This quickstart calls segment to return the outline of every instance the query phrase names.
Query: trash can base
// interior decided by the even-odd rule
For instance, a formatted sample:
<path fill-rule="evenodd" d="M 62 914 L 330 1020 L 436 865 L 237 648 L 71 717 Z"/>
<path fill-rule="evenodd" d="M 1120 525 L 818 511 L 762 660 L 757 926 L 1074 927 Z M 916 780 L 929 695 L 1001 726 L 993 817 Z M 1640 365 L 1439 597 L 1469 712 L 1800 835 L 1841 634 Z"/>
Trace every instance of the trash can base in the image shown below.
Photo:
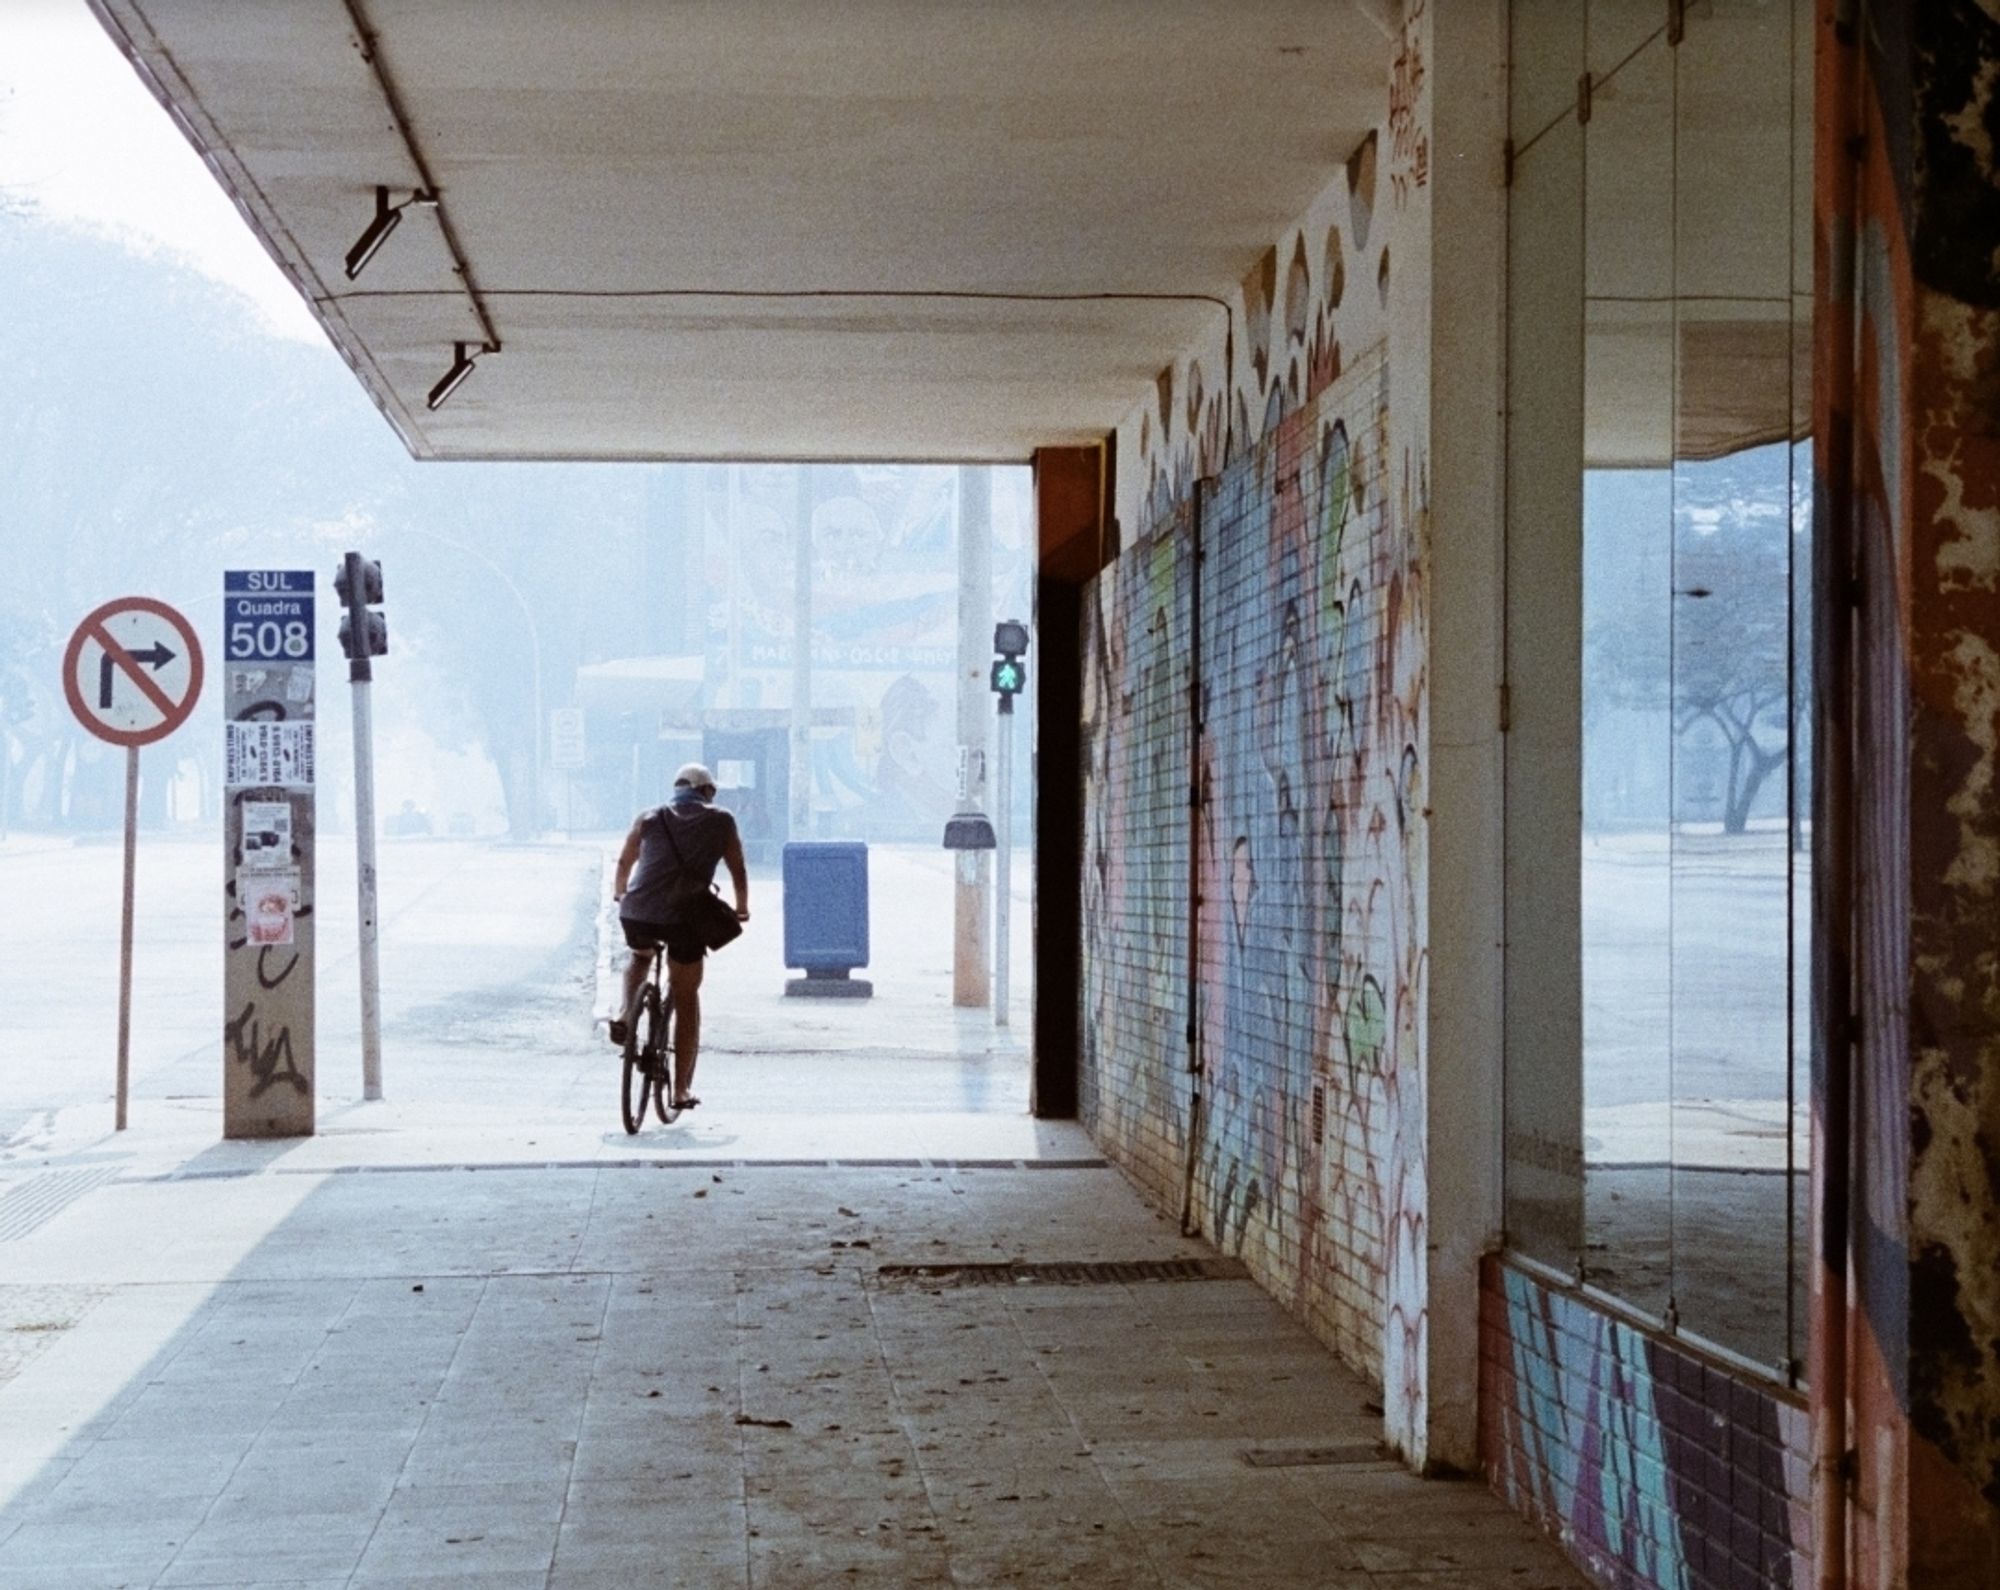
<path fill-rule="evenodd" d="M 852 999 L 871 999 L 873 991 L 872 983 L 865 979 L 850 977 L 846 971 L 810 973 L 802 977 L 789 980 L 785 985 L 785 997 Z"/>

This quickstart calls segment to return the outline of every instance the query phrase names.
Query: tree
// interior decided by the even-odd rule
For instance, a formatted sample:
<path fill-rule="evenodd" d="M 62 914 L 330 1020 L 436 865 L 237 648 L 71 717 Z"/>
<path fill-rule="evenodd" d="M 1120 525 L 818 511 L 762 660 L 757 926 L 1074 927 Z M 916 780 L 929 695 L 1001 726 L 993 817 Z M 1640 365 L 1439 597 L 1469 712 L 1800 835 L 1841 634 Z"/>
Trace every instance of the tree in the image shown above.
<path fill-rule="evenodd" d="M 1673 714 L 1677 745 L 1686 746 L 1695 727 L 1705 722 L 1719 729 L 1727 748 L 1727 775 L 1722 814 L 1725 833 L 1744 833 L 1764 783 L 1789 760 L 1792 689 L 1791 650 L 1791 554 L 1793 525 L 1788 450 L 1783 445 L 1677 466 L 1674 491 L 1675 567 Z"/>
<path fill-rule="evenodd" d="M 1710 460 L 1678 462 L 1667 491 L 1626 496 L 1624 512 L 1643 502 L 1653 507 L 1659 522 L 1619 527 L 1624 544 L 1638 546 L 1655 534 L 1671 537 L 1671 569 L 1665 581 L 1604 580 L 1586 618 L 1586 667 L 1601 704 L 1665 712 L 1671 725 L 1683 796 L 1675 820 L 1686 816 L 1691 771 L 1704 761 L 1703 729 L 1712 730 L 1722 749 L 1720 817 L 1725 833 L 1744 833 L 1768 780 L 1790 760 L 1795 701 L 1793 559 L 1808 556 L 1808 517 L 1794 512 L 1793 448 L 1780 442 Z M 1660 602 L 1671 603 L 1663 623 Z"/>

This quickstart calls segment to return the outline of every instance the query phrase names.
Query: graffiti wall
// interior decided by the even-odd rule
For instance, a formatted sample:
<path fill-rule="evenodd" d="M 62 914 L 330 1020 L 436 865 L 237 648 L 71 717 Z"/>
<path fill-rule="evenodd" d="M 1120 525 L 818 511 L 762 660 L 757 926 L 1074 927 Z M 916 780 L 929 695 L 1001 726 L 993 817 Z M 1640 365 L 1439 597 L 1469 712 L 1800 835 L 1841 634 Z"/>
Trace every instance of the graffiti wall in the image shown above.
<path fill-rule="evenodd" d="M 1382 1375 L 1389 1209 L 1387 1087 L 1401 1057 L 1411 1052 L 1417 960 L 1407 797 L 1420 777 L 1415 732 L 1422 696 L 1420 585 L 1413 553 L 1389 501 L 1388 368 L 1378 348 L 1279 425 L 1242 463 L 1226 469 L 1202 513 L 1199 1046 L 1204 1096 L 1194 1209 L 1199 1226 L 1253 1268 L 1351 1362 Z"/>
<path fill-rule="evenodd" d="M 1804 1403 L 1754 1384 L 1498 1259 L 1487 1260 L 1481 1287 L 1482 1457 L 1494 1484 L 1513 1505 L 1548 1529 L 1600 1583 L 1679 1590 L 1783 1590 L 1811 1585 L 1809 1431 Z"/>
<path fill-rule="evenodd" d="M 1358 1369 L 1393 1387 L 1386 1428 L 1404 1450 L 1424 1419 L 1422 1084 L 1427 650 L 1428 138 L 1427 7 L 1417 0 L 1385 58 L 1383 115 L 1301 220 L 1252 267 L 1209 339 L 1168 365 L 1119 432 L 1118 506 L 1126 544 L 1086 597 L 1086 881 L 1081 1084 L 1084 1119 L 1106 1151 L 1190 1227 L 1247 1261 L 1258 1280 Z"/>
<path fill-rule="evenodd" d="M 1180 1209 L 1185 1195 L 1188 1116 L 1193 1090 L 1189 1069 L 1190 725 L 1188 691 L 1193 559 L 1189 539 L 1191 512 L 1167 516 L 1101 574 L 1084 602 L 1084 932 L 1078 1113 L 1095 1138 L 1167 1209 Z"/>

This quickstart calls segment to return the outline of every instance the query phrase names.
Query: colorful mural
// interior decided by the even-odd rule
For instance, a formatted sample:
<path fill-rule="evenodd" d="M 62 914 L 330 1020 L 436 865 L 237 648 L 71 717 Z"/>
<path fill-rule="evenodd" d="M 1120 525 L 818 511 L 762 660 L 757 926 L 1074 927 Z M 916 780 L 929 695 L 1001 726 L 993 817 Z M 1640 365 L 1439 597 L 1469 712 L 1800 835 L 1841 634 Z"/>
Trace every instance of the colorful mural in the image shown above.
<path fill-rule="evenodd" d="M 1227 470 L 1203 509 L 1200 1050 L 1206 1104 L 1194 1209 L 1199 1225 L 1234 1253 L 1261 1247 L 1260 1273 L 1351 1361 L 1381 1376 L 1390 1224 L 1387 1089 L 1409 1047 L 1415 959 L 1408 797 L 1418 776 L 1423 667 L 1420 571 L 1389 494 L 1388 367 L 1379 347 L 1311 405 L 1289 416 L 1240 466 Z"/>
<path fill-rule="evenodd" d="M 1482 1456 L 1494 1483 L 1513 1505 L 1551 1531 L 1601 1584 L 1674 1590 L 1783 1590 L 1809 1585 L 1810 1501 L 1807 1413 L 1802 1403 L 1761 1387 L 1495 1258 L 1481 1277 Z"/>
<path fill-rule="evenodd" d="M 1165 511 L 1100 579 L 1087 606 L 1084 1116 L 1095 1137 L 1190 1224 L 1251 1264 L 1254 1274 L 1351 1362 L 1381 1379 L 1389 1335 L 1404 1409 L 1421 1418 L 1421 1321 L 1392 1307 L 1392 1255 L 1422 1258 L 1422 1151 L 1397 1132 L 1397 1108 L 1420 1084 L 1423 717 L 1427 652 L 1421 471 L 1392 465 L 1388 352 L 1379 345 L 1289 413 L 1194 498 Z M 1199 848 L 1189 857 L 1190 785 L 1199 789 Z M 1191 1051 L 1188 942 L 1197 946 Z M 1189 682 L 1196 682 L 1201 731 L 1190 720 Z"/>

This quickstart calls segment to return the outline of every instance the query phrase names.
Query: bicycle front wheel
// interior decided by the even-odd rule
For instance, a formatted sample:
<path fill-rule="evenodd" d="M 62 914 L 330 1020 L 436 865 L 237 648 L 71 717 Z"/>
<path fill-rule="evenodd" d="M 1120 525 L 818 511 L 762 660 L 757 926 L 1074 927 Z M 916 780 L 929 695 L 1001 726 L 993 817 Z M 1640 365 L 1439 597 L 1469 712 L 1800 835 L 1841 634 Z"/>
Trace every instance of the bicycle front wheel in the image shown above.
<path fill-rule="evenodd" d="M 672 1036 L 672 1004 L 656 988 L 648 988 L 652 998 L 649 1008 L 641 1012 L 639 1026 L 649 1073 L 653 1076 L 653 1103 L 659 1122 L 671 1125 L 680 1112 L 673 1103 L 675 1063 Z"/>
<path fill-rule="evenodd" d="M 628 1135 L 636 1135 L 644 1122 L 649 1094 L 657 1084 L 655 1069 L 651 1062 L 648 1041 L 659 1021 L 661 1005 L 658 987 L 648 984 L 642 988 L 629 1022 L 622 1059 L 621 1104 L 622 1121 Z"/>

